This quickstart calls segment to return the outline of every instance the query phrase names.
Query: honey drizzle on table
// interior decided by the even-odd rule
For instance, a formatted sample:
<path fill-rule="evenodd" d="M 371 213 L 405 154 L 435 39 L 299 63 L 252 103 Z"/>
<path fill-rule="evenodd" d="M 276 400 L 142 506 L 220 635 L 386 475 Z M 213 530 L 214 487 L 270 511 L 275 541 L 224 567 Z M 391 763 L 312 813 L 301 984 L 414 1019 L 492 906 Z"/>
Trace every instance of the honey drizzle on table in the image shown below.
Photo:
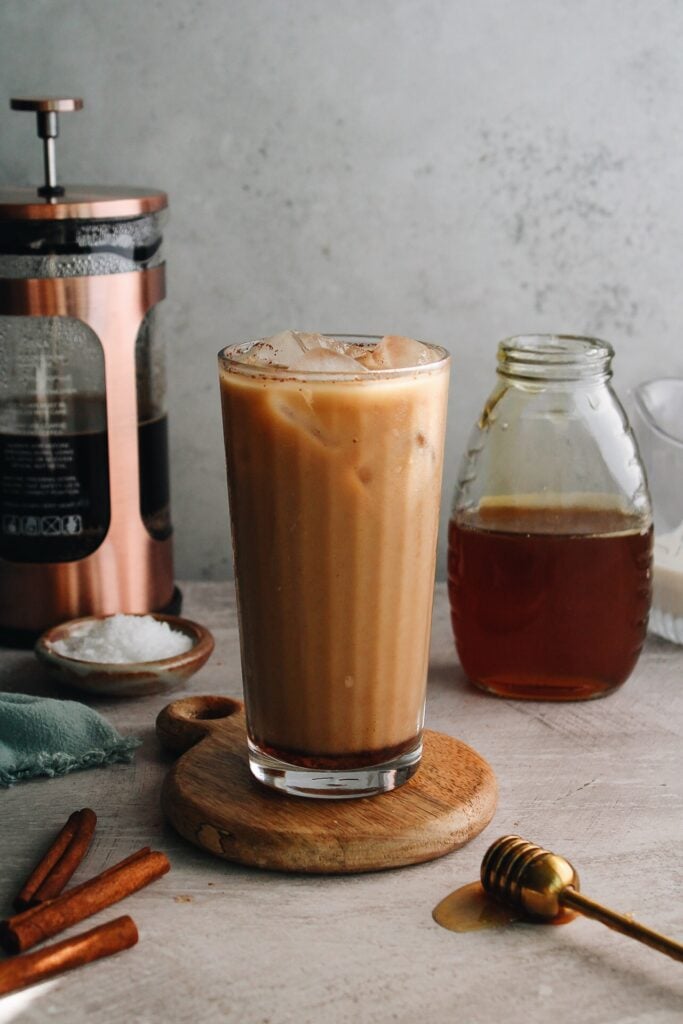
<path fill-rule="evenodd" d="M 437 904 L 432 913 L 434 920 L 443 927 L 449 930 L 460 933 L 500 928 L 519 923 L 562 925 L 570 923 L 577 915 L 571 911 L 564 910 L 555 918 L 549 921 L 535 921 L 514 910 L 499 903 L 485 892 L 480 882 L 476 881 L 463 886 L 452 892 Z"/>

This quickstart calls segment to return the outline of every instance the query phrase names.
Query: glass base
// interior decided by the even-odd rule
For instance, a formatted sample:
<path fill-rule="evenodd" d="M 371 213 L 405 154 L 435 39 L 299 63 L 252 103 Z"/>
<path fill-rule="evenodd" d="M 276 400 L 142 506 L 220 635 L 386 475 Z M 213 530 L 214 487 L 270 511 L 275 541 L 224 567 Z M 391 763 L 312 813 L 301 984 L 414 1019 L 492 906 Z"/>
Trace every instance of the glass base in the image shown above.
<path fill-rule="evenodd" d="M 248 741 L 250 770 L 256 779 L 263 784 L 295 796 L 322 799 L 349 799 L 373 796 L 393 790 L 408 781 L 418 768 L 422 752 L 422 740 L 415 747 L 386 762 L 361 768 L 332 770 L 328 768 L 313 769 L 287 763 L 265 753 Z"/>
<path fill-rule="evenodd" d="M 517 678 L 509 681 L 502 676 L 493 680 L 471 680 L 476 687 L 488 694 L 505 699 L 553 702 L 565 702 L 594 700 L 602 698 L 612 693 L 623 684 L 604 684 L 594 680 L 582 679 L 560 681 L 554 680 L 535 682 Z"/>
<path fill-rule="evenodd" d="M 678 644 L 683 644 L 683 617 L 677 616 L 653 607 L 650 612 L 649 623 L 649 631 L 671 642 Z"/>

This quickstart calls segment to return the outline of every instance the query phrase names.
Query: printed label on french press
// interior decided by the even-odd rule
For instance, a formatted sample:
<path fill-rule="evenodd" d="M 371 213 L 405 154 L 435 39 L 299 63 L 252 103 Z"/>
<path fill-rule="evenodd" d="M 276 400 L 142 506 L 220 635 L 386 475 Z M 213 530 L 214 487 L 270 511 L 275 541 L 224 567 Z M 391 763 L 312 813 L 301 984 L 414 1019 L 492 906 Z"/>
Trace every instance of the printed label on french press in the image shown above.
<path fill-rule="evenodd" d="M 37 435 L 0 433 L 0 556 L 9 560 L 27 562 L 46 562 L 76 560 L 94 551 L 105 536 L 109 523 L 109 497 L 106 431 L 77 434 Z"/>

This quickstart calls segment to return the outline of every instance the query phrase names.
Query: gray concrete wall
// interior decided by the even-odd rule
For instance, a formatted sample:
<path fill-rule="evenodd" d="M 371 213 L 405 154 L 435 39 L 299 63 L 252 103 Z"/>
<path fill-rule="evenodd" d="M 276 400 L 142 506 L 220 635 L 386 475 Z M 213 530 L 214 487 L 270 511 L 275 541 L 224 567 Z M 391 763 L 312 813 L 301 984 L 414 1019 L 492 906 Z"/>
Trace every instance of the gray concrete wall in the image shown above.
<path fill-rule="evenodd" d="M 467 432 L 492 382 L 496 340 L 525 330 L 596 333 L 617 346 L 616 383 L 622 393 L 640 379 L 663 373 L 683 375 L 681 265 L 683 261 L 683 5 L 674 0 L 197 0 L 4 0 L 0 6 L 0 97 L 41 92 L 82 95 L 87 108 L 63 119 L 59 166 L 66 180 L 159 186 L 171 193 L 172 217 L 166 238 L 171 290 L 166 306 L 172 424 L 173 499 L 179 576 L 225 577 L 230 564 L 215 355 L 220 346 L 291 326 L 309 330 L 400 332 L 444 343 L 454 355 L 443 518 Z M 31 119 L 0 106 L 0 182 L 35 182 L 42 168 Z M 444 530 L 439 569 L 444 572 Z"/>

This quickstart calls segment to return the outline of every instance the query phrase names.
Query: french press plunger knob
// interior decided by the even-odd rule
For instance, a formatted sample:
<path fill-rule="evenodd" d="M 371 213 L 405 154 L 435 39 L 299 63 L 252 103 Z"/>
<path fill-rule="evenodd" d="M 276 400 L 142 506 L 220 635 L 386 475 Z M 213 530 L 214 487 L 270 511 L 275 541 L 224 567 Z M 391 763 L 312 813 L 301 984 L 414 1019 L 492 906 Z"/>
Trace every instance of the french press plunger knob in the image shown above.
<path fill-rule="evenodd" d="M 38 194 L 46 198 L 64 195 L 64 189 L 57 184 L 55 141 L 59 134 L 59 126 L 58 117 L 59 113 L 78 111 L 84 106 L 81 98 L 53 97 L 16 97 L 9 100 L 11 109 L 21 111 L 35 111 L 37 116 L 37 134 L 43 141 L 45 184 L 37 189 Z"/>

